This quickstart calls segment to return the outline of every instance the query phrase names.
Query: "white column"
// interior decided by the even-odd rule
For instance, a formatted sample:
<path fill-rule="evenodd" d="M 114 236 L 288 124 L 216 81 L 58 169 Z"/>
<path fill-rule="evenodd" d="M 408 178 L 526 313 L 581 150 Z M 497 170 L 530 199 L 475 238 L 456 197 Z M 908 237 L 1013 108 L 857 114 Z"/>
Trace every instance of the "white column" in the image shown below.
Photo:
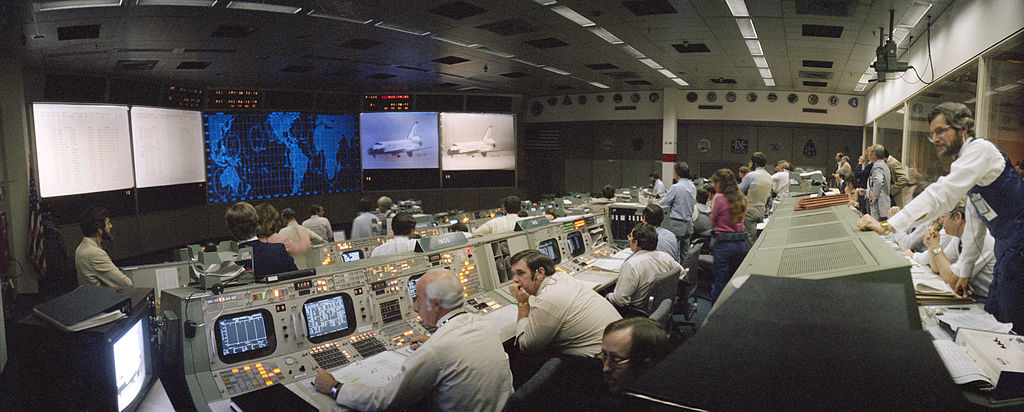
<path fill-rule="evenodd" d="M 678 136 L 677 127 L 678 122 L 676 106 L 681 100 L 681 91 L 675 88 L 666 88 L 663 92 L 663 129 L 661 157 L 662 166 L 661 169 L 661 175 L 667 186 L 671 184 L 674 173 L 674 165 L 676 161 L 677 145 Z"/>

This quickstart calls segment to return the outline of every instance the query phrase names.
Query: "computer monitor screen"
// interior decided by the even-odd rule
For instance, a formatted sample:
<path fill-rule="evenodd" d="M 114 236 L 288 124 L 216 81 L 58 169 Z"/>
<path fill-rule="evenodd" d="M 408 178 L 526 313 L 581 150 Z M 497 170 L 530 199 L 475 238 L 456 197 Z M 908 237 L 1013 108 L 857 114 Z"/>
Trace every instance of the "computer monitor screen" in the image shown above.
<path fill-rule="evenodd" d="M 351 297 L 345 293 L 339 293 L 307 300 L 303 305 L 303 314 L 305 319 L 309 340 L 314 343 L 319 343 L 339 338 L 351 334 L 356 328 L 356 320 Z"/>
<path fill-rule="evenodd" d="M 272 354 L 276 349 L 276 337 L 274 333 L 273 319 L 269 311 L 261 309 L 225 315 L 217 319 L 215 323 L 217 354 L 223 363 L 233 363 L 256 358 Z"/>
<path fill-rule="evenodd" d="M 585 244 L 583 238 L 582 233 L 578 231 L 572 232 L 567 235 L 566 239 L 569 249 L 571 256 L 576 257 L 582 255 L 586 250 Z"/>
<path fill-rule="evenodd" d="M 539 242 L 539 250 L 553 260 L 554 264 L 560 263 L 560 252 L 558 244 L 556 239 L 549 239 Z"/>
<path fill-rule="evenodd" d="M 382 113 L 361 113 L 359 122 L 360 136 L 363 144 L 362 169 L 437 169 L 439 164 L 438 155 L 439 146 L 438 131 L 438 114 L 434 112 L 386 112 Z"/>
<path fill-rule="evenodd" d="M 350 251 L 342 253 L 342 258 L 343 262 L 350 262 L 359 260 L 364 258 L 364 254 L 363 250 L 355 250 Z"/>
<path fill-rule="evenodd" d="M 458 170 L 514 170 L 516 161 L 514 115 L 504 114 L 457 113 L 440 113 L 442 168 L 447 171 Z"/>
<path fill-rule="evenodd" d="M 134 106 L 130 110 L 131 120 L 132 146 L 134 159 L 136 186 L 141 188 L 205 182 L 204 144 L 201 112 L 195 111 Z"/>
<path fill-rule="evenodd" d="M 417 298 L 416 289 L 419 280 L 424 274 L 419 274 L 410 277 L 407 282 L 407 285 L 409 290 L 410 296 L 413 301 Z"/>
<path fill-rule="evenodd" d="M 511 255 L 509 246 L 507 240 L 503 240 L 492 243 L 491 246 L 494 257 L 495 265 L 498 277 L 498 283 L 503 284 L 512 280 L 513 276 L 510 265 L 509 259 Z"/>
<path fill-rule="evenodd" d="M 113 352 L 116 382 L 118 411 L 125 410 L 137 397 L 145 384 L 147 376 L 146 367 L 146 353 L 144 329 L 147 323 L 146 318 L 142 317 L 131 326 L 126 333 L 116 340 L 113 345 Z"/>

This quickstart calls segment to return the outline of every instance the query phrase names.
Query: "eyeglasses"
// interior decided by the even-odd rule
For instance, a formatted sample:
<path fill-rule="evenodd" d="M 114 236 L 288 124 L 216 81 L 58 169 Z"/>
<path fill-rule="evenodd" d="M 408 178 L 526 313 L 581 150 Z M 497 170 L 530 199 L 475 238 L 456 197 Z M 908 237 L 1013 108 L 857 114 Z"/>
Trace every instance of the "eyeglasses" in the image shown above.
<path fill-rule="evenodd" d="M 932 131 L 930 137 L 934 138 L 935 137 L 939 137 L 945 135 L 948 131 L 952 130 L 952 127 L 946 126 L 942 126 Z"/>
<path fill-rule="evenodd" d="M 631 360 L 628 358 L 623 358 L 616 355 L 609 354 L 605 351 L 601 351 L 596 357 L 604 363 L 611 361 L 612 365 L 621 366 L 626 364 Z"/>

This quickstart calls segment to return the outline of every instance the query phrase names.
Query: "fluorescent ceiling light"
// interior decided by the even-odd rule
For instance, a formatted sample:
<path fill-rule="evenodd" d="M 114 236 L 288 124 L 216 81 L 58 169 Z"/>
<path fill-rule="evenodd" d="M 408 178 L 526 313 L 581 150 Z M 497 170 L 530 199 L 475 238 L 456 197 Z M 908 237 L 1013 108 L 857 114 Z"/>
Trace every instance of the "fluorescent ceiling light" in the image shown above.
<path fill-rule="evenodd" d="M 63 1 L 52 1 L 37 3 L 39 11 L 47 11 L 71 9 L 81 8 L 102 7 L 112 7 L 121 6 L 124 0 L 65 0 Z"/>
<path fill-rule="evenodd" d="M 584 27 L 594 26 L 597 24 L 582 15 L 569 8 L 565 6 L 556 6 L 551 8 L 551 10 L 572 21 Z"/>
<path fill-rule="evenodd" d="M 456 39 L 440 36 L 434 35 L 436 36 L 432 36 L 433 39 L 464 47 L 471 48 L 475 47 L 480 45 L 473 43 L 473 44 L 461 41 Z"/>
<path fill-rule="evenodd" d="M 359 24 L 367 24 L 373 21 L 373 19 L 366 19 L 340 16 L 326 13 L 317 12 L 315 10 L 308 12 L 307 16 L 322 18 L 337 20 Z"/>
<path fill-rule="evenodd" d="M 874 78 L 874 75 L 873 75 L 869 73 L 864 73 L 861 77 L 858 82 L 859 83 L 867 83 Z"/>
<path fill-rule="evenodd" d="M 759 69 L 760 75 L 761 73 L 762 78 L 772 78 L 772 75 L 770 69 L 766 68 L 761 68 L 763 69 Z"/>
<path fill-rule="evenodd" d="M 383 22 L 379 22 L 373 25 L 380 28 L 381 28 L 404 33 L 412 35 L 421 36 L 430 34 L 430 31 L 423 31 L 415 29 L 408 28 Z"/>
<path fill-rule="evenodd" d="M 643 59 L 639 59 L 639 61 L 654 69 L 662 69 L 663 67 L 661 65 L 649 58 L 645 58 Z"/>
<path fill-rule="evenodd" d="M 136 5 L 139 6 L 180 6 L 203 7 L 211 7 L 215 4 L 217 0 L 137 0 Z"/>
<path fill-rule="evenodd" d="M 631 46 L 627 44 L 623 44 L 622 47 L 623 51 L 624 51 L 631 56 L 637 59 L 641 59 L 647 57 L 641 53 L 637 50 Z"/>
<path fill-rule="evenodd" d="M 901 44 L 904 39 L 909 35 L 910 31 L 908 28 L 902 27 L 896 27 L 893 31 L 893 40 L 897 45 Z"/>
<path fill-rule="evenodd" d="M 746 17 L 750 15 L 746 7 L 744 0 L 725 0 L 731 12 L 734 17 Z"/>
<path fill-rule="evenodd" d="M 606 89 L 610 87 L 608 86 L 598 82 L 589 82 L 589 84 L 602 89 Z"/>
<path fill-rule="evenodd" d="M 1016 89 L 1022 86 L 1020 83 L 1011 83 L 1006 85 L 995 88 L 992 90 L 999 92 L 1005 92 L 1011 90 Z"/>
<path fill-rule="evenodd" d="M 746 44 L 749 51 L 751 55 L 756 56 L 764 56 L 763 50 L 759 41 L 757 40 L 746 40 Z"/>
<path fill-rule="evenodd" d="M 911 27 L 915 27 L 926 14 L 932 6 L 932 4 L 920 1 L 915 1 L 910 7 L 900 20 L 899 24 Z"/>
<path fill-rule="evenodd" d="M 555 0 L 534 0 L 534 1 L 542 6 L 548 6 L 557 3 L 557 1 Z"/>
<path fill-rule="evenodd" d="M 678 76 L 672 72 L 666 69 L 659 69 L 658 72 L 662 74 L 668 78 L 677 78 Z"/>
<path fill-rule="evenodd" d="M 475 49 L 486 53 L 505 58 L 510 58 L 514 56 L 515 55 L 511 54 L 488 48 L 489 47 L 479 47 Z"/>
<path fill-rule="evenodd" d="M 688 86 L 689 84 L 685 81 L 679 78 L 670 79 L 681 86 Z"/>
<path fill-rule="evenodd" d="M 570 73 L 551 66 L 544 66 L 543 69 L 560 75 L 569 75 Z"/>
<path fill-rule="evenodd" d="M 752 19 L 747 18 L 745 19 L 736 19 L 736 23 L 744 39 L 755 39 L 758 37 L 752 21 Z"/>
<path fill-rule="evenodd" d="M 866 88 L 867 84 L 865 83 L 859 83 L 855 86 L 854 90 L 857 91 L 862 91 Z"/>
<path fill-rule="evenodd" d="M 769 68 L 766 58 L 762 56 L 753 56 L 753 59 L 755 63 L 755 66 L 759 68 Z"/>
<path fill-rule="evenodd" d="M 600 27 L 591 27 L 589 30 L 596 35 L 600 37 L 609 43 L 614 45 L 617 44 L 623 44 L 624 42 L 620 39 L 611 33 L 604 29 Z"/>
<path fill-rule="evenodd" d="M 230 9 L 239 9 L 255 11 L 272 12 L 288 14 L 297 14 L 302 9 L 299 7 L 262 3 L 239 1 L 230 1 L 226 7 Z"/>
<path fill-rule="evenodd" d="M 530 66 L 539 68 L 543 66 L 544 65 L 534 63 L 529 61 L 512 57 L 514 58 L 509 58 L 512 60 Z"/>
<path fill-rule="evenodd" d="M 766 79 L 763 79 L 765 86 L 773 87 L 775 86 L 775 82 L 774 80 L 769 78 L 764 78 Z"/>

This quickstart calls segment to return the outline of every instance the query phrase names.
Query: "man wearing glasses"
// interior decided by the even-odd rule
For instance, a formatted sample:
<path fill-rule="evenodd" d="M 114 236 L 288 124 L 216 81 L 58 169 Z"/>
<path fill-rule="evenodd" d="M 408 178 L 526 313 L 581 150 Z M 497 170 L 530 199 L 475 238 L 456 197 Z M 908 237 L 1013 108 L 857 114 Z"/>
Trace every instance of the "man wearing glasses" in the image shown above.
<path fill-rule="evenodd" d="M 642 374 L 656 364 L 667 355 L 672 348 L 666 333 L 657 323 L 647 318 L 639 317 L 620 319 L 610 324 L 605 328 L 602 343 L 602 349 L 598 356 L 603 362 L 603 375 L 610 391 L 614 394 L 619 394 Z"/>
<path fill-rule="evenodd" d="M 990 141 L 975 137 L 974 120 L 970 111 L 964 104 L 949 102 L 938 105 L 929 115 L 931 141 L 940 155 L 953 158 L 949 173 L 942 177 L 887 221 L 880 223 L 867 214 L 858 221 L 858 226 L 881 234 L 904 230 L 935 218 L 952 209 L 962 199 L 966 197 L 967 217 L 961 240 L 963 273 L 973 273 L 984 243 L 985 233 L 990 232 L 995 240 L 996 269 L 985 303 L 985 310 L 1002 322 L 1012 322 L 1014 332 L 1024 333 L 1024 183 L 1006 155 Z M 954 291 L 962 297 L 970 293 L 970 278 L 958 277 Z"/>

